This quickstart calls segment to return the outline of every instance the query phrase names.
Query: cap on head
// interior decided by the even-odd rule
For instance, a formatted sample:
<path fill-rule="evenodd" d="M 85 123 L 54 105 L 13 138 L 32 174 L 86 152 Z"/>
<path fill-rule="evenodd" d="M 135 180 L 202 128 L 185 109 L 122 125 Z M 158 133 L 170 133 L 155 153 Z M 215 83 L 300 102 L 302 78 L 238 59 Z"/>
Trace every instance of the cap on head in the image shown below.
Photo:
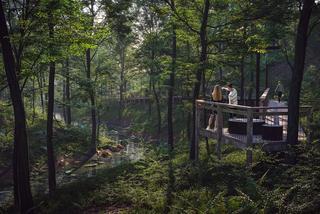
<path fill-rule="evenodd" d="M 233 88 L 233 87 L 232 83 L 228 82 L 227 85 L 227 87 Z"/>

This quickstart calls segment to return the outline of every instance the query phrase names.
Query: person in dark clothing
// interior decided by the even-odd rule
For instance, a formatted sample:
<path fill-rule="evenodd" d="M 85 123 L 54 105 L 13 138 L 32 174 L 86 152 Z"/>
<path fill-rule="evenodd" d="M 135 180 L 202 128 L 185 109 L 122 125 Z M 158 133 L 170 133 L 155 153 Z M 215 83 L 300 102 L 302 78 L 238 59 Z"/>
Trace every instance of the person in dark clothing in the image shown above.
<path fill-rule="evenodd" d="M 275 90 L 275 94 L 276 94 L 278 98 L 278 102 L 280 103 L 281 102 L 281 98 L 283 94 L 284 90 L 284 88 L 280 81 L 279 80 L 277 86 Z"/>

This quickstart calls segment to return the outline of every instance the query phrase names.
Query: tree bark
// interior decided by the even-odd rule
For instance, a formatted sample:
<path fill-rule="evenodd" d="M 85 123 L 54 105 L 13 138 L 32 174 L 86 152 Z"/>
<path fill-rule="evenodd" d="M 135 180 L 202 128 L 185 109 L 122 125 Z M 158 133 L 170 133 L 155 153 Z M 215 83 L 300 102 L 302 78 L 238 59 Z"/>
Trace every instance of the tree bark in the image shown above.
<path fill-rule="evenodd" d="M 56 188 L 55 162 L 53 143 L 52 141 L 53 135 L 53 129 L 54 99 L 54 95 L 55 67 L 55 62 L 51 61 L 49 65 L 49 73 L 48 94 L 48 100 L 47 121 L 47 153 L 48 163 L 47 161 L 48 169 L 48 174 L 49 194 L 53 194 Z M 54 37 L 54 25 L 52 22 L 53 17 L 50 9 L 48 9 L 49 13 L 48 16 L 49 24 L 48 22 L 49 32 L 50 43 L 49 48 L 50 54 L 52 57 L 53 53 L 53 46 L 52 41 Z"/>
<path fill-rule="evenodd" d="M 32 77 L 32 123 L 33 123 L 36 116 L 35 101 L 36 97 L 35 99 L 36 96 L 35 91 L 35 77 Z"/>
<path fill-rule="evenodd" d="M 119 119 L 121 122 L 122 117 L 123 107 L 123 101 L 124 83 L 125 83 L 124 80 L 125 62 L 125 49 L 124 45 L 121 44 L 119 58 L 120 56 L 120 65 L 121 69 L 120 74 L 120 92 L 119 109 Z"/>
<path fill-rule="evenodd" d="M 42 112 L 44 115 L 45 109 L 44 97 L 43 90 L 42 76 L 41 73 L 42 73 L 41 70 L 37 76 L 38 85 L 40 92 L 40 100 Z"/>
<path fill-rule="evenodd" d="M 66 75 L 65 79 L 66 83 L 65 88 L 66 104 L 66 124 L 70 126 L 71 124 L 71 105 L 70 88 L 70 80 L 69 63 L 69 59 L 66 60 L 66 64 L 65 75 Z"/>
<path fill-rule="evenodd" d="M 148 99 L 148 115 L 151 116 L 152 108 L 151 92 L 152 88 L 152 77 L 150 73 L 149 78 L 149 84 L 148 89 L 149 87 L 147 95 Z"/>
<path fill-rule="evenodd" d="M 63 119 L 66 124 L 67 117 L 66 108 L 66 91 L 65 93 L 66 89 L 65 91 L 66 86 L 66 82 L 64 79 L 62 82 L 62 101 L 63 115 Z"/>
<path fill-rule="evenodd" d="M 195 160 L 196 156 L 195 151 L 195 138 L 196 140 L 195 131 L 196 123 L 195 119 L 196 111 L 196 100 L 198 99 L 200 90 L 200 86 L 203 72 L 205 69 L 207 57 L 207 26 L 210 3 L 209 0 L 204 0 L 204 9 L 201 23 L 200 32 L 200 39 L 201 47 L 200 58 L 199 67 L 196 74 L 196 81 L 194 86 L 193 97 L 193 102 L 192 123 L 192 137 L 190 147 L 190 152 L 189 156 L 191 160 Z"/>
<path fill-rule="evenodd" d="M 256 53 L 256 85 L 255 83 L 256 87 L 256 103 L 257 107 L 259 105 L 260 89 L 260 53 Z"/>
<path fill-rule="evenodd" d="M 245 97 L 244 96 L 244 83 L 245 79 L 244 75 L 245 77 L 244 72 L 244 56 L 241 57 L 240 66 L 240 99 L 244 101 Z"/>
<path fill-rule="evenodd" d="M 297 32 L 295 44 L 295 48 L 294 67 L 292 74 L 291 81 L 289 96 L 288 105 L 288 130 L 287 143 L 294 144 L 298 143 L 298 136 L 299 114 L 299 107 L 301 86 L 303 78 L 306 51 L 308 35 L 308 30 L 309 22 L 312 11 L 313 6 L 315 2 L 314 0 L 303 0 L 303 7 L 300 16 Z"/>
<path fill-rule="evenodd" d="M 168 110 L 167 114 L 168 126 L 168 145 L 170 150 L 172 151 L 174 147 L 174 142 L 173 123 L 173 93 L 175 85 L 175 75 L 176 63 L 177 51 L 176 36 L 175 25 L 173 22 L 172 31 L 172 57 L 171 55 L 172 61 L 172 66 L 169 79 L 168 96 Z"/>
<path fill-rule="evenodd" d="M 14 193 L 14 201 L 17 212 L 22 213 L 32 213 L 33 201 L 30 186 L 29 160 L 27 135 L 26 126 L 26 120 L 24 107 L 20 91 L 20 88 L 15 68 L 16 68 L 15 62 L 13 54 L 7 26 L 6 21 L 4 9 L 1 1 L 0 4 L 0 37 L 2 52 L 3 59 L 7 80 L 9 87 L 14 113 L 14 119 L 15 123 L 14 128 L 14 140 L 13 163 L 13 171 Z"/>
<path fill-rule="evenodd" d="M 254 99 L 252 97 L 253 93 L 254 77 L 254 70 L 252 68 L 253 62 L 254 64 L 254 59 L 252 53 L 250 56 L 250 85 L 248 93 L 248 99 L 250 100 Z"/>
<path fill-rule="evenodd" d="M 160 134 L 161 132 L 161 114 L 160 101 L 159 96 L 156 90 L 155 85 L 155 81 L 152 81 L 152 88 L 154 96 L 156 101 L 157 117 L 157 133 Z"/>
<path fill-rule="evenodd" d="M 267 59 L 267 55 L 266 53 L 266 57 L 265 61 L 266 59 L 265 66 L 265 88 L 268 88 L 269 86 L 269 67 Z"/>
<path fill-rule="evenodd" d="M 90 98 L 91 106 L 91 139 L 92 151 L 95 151 L 96 149 L 96 141 L 97 137 L 96 136 L 97 130 L 96 115 L 95 102 L 94 87 L 91 83 L 91 53 L 90 49 L 87 49 L 86 52 L 86 56 L 87 74 L 87 79 L 90 83 L 89 84 L 89 88 L 88 90 Z"/>

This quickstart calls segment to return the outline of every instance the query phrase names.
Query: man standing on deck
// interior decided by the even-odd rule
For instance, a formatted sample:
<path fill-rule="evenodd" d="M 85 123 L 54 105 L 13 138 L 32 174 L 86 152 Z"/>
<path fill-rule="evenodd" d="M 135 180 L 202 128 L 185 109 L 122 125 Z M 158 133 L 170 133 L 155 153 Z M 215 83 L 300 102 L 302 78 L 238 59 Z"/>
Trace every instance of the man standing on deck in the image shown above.
<path fill-rule="evenodd" d="M 284 90 L 284 88 L 280 81 L 278 81 L 277 88 L 276 86 L 275 92 L 278 97 L 278 102 L 280 103 L 281 102 L 281 98 L 283 94 Z"/>
<path fill-rule="evenodd" d="M 232 83 L 228 83 L 227 86 L 228 87 L 222 87 L 223 90 L 227 90 L 229 92 L 228 96 L 229 104 L 236 105 L 238 104 L 237 95 L 237 90 L 234 88 L 233 87 Z"/>

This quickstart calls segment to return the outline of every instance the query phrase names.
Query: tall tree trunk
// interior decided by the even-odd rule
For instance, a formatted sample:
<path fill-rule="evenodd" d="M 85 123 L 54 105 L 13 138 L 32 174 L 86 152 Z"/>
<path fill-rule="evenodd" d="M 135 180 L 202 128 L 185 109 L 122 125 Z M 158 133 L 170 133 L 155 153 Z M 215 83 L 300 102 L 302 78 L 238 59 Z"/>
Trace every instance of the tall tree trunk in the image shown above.
<path fill-rule="evenodd" d="M 53 128 L 54 100 L 54 96 L 55 68 L 55 62 L 51 61 L 49 65 L 49 73 L 48 94 L 48 100 L 47 121 L 47 153 L 48 163 L 47 161 L 48 167 L 48 175 L 49 193 L 51 194 L 55 192 L 56 186 L 55 164 L 54 151 L 52 139 L 53 137 Z M 49 37 L 52 43 L 54 36 L 54 26 L 52 22 L 53 16 L 52 17 L 52 12 L 49 8 L 48 20 L 49 20 L 48 28 L 49 26 Z M 49 49 L 51 57 L 53 54 L 53 46 L 51 43 Z"/>
<path fill-rule="evenodd" d="M 97 137 L 96 136 L 97 131 L 96 115 L 95 102 L 94 87 L 91 83 L 91 53 L 90 49 L 87 49 L 86 52 L 86 56 L 87 74 L 87 78 L 90 83 L 88 91 L 89 93 L 91 105 L 91 139 L 92 151 L 95 151 L 96 149 L 96 141 Z"/>
<path fill-rule="evenodd" d="M 240 98 L 243 102 L 245 98 L 244 97 L 244 82 L 245 81 L 244 77 L 245 79 L 244 75 L 245 77 L 244 72 L 244 56 L 241 56 L 240 67 Z"/>
<path fill-rule="evenodd" d="M 99 139 L 100 133 L 100 122 L 101 124 L 100 117 L 100 111 L 99 110 L 95 111 L 97 112 L 97 139 Z"/>
<path fill-rule="evenodd" d="M 66 108 L 66 88 L 65 90 L 66 86 L 66 82 L 64 79 L 62 82 L 62 101 L 63 115 L 63 119 L 66 124 L 67 117 Z"/>
<path fill-rule="evenodd" d="M 195 137 L 196 139 L 195 132 L 195 127 L 196 103 L 197 98 L 198 100 L 200 90 L 200 86 L 202 77 L 202 74 L 205 69 L 207 57 L 207 43 L 206 39 L 207 35 L 207 26 L 210 3 L 209 0 L 204 0 L 204 9 L 201 23 L 200 34 L 201 49 L 199 67 L 196 74 L 196 81 L 194 86 L 193 97 L 193 102 L 192 123 L 192 137 L 190 147 L 190 156 L 189 156 L 191 160 L 195 160 L 196 156 L 195 151 Z"/>
<path fill-rule="evenodd" d="M 150 94 L 151 96 L 152 86 L 152 77 L 153 76 L 149 75 L 149 87 L 147 95 L 148 97 L 148 115 L 151 116 L 152 108 L 152 100 Z"/>
<path fill-rule="evenodd" d="M 157 133 L 160 134 L 161 130 L 161 112 L 160 103 L 160 99 L 155 87 L 155 81 L 152 81 L 152 88 L 154 96 L 156 101 L 157 117 Z"/>
<path fill-rule="evenodd" d="M 260 53 L 256 53 L 256 85 L 255 83 L 256 89 L 256 103 L 257 107 L 259 105 L 260 89 Z"/>
<path fill-rule="evenodd" d="M 192 127 L 191 122 L 191 116 L 192 116 L 190 111 L 188 110 L 186 125 L 187 132 L 187 136 L 188 140 L 190 140 L 191 142 L 192 136 L 191 131 Z M 192 50 L 191 51 L 191 46 L 189 42 L 187 44 L 188 55 L 187 58 L 188 56 L 188 61 L 191 61 L 191 56 L 190 54 Z M 187 86 L 186 91 L 186 95 L 189 99 L 190 95 L 191 91 L 190 91 Z M 190 75 L 188 71 L 187 76 L 187 82 L 190 82 Z"/>
<path fill-rule="evenodd" d="M 266 53 L 265 62 L 265 88 L 268 88 L 269 86 L 269 71 L 268 68 L 269 70 L 268 66 L 269 67 L 267 59 L 267 55 Z"/>
<path fill-rule="evenodd" d="M 27 134 L 26 127 L 26 120 L 23 102 L 21 97 L 20 88 L 15 69 L 16 67 L 13 54 L 7 27 L 4 9 L 0 1 L 0 37 L 2 52 L 3 59 L 7 80 L 9 86 L 10 92 L 14 113 L 14 119 L 15 123 L 14 130 L 14 139 L 13 162 L 13 171 L 14 193 L 14 201 L 17 212 L 22 213 L 32 213 L 31 209 L 33 206 L 32 193 L 31 195 L 30 183 L 29 162 Z"/>
<path fill-rule="evenodd" d="M 254 77 L 254 70 L 252 68 L 254 61 L 252 53 L 250 56 L 250 87 L 248 93 L 248 99 L 250 100 L 254 99 L 252 97 L 253 93 Z"/>
<path fill-rule="evenodd" d="M 35 98 L 36 100 L 35 96 L 36 98 L 35 89 L 35 77 L 32 77 L 32 88 L 33 86 L 32 91 L 32 122 L 33 124 L 36 115 L 35 104 Z"/>
<path fill-rule="evenodd" d="M 37 75 L 38 86 L 40 91 L 40 100 L 42 112 L 44 115 L 45 109 L 44 97 L 43 90 L 42 76 L 41 73 L 42 73 L 40 70 L 39 75 Z"/>
<path fill-rule="evenodd" d="M 124 45 L 121 44 L 120 51 L 120 55 L 119 53 L 120 59 L 120 65 L 121 69 L 120 74 L 120 92 L 119 109 L 119 119 L 121 122 L 122 117 L 123 105 L 123 101 L 124 85 L 124 79 L 125 63 L 125 50 Z"/>
<path fill-rule="evenodd" d="M 175 83 L 175 79 L 176 59 L 177 55 L 176 50 L 177 52 L 176 37 L 175 25 L 173 22 L 172 31 L 172 57 L 171 55 L 172 61 L 172 66 L 170 74 L 168 92 L 168 111 L 167 115 L 168 123 L 168 145 L 171 151 L 173 150 L 174 146 L 173 119 L 173 94 Z"/>
<path fill-rule="evenodd" d="M 314 0 L 303 0 L 303 8 L 301 12 L 298 26 L 297 31 L 295 46 L 294 68 L 292 74 L 290 89 L 289 95 L 288 108 L 288 130 L 287 143 L 294 144 L 298 142 L 298 135 L 299 113 L 299 107 L 300 97 L 301 85 L 303 78 L 304 69 L 305 61 L 305 57 L 307 44 L 308 30 L 309 22 L 312 11 L 313 6 L 315 2 Z"/>
<path fill-rule="evenodd" d="M 65 78 L 66 83 L 65 88 L 66 104 L 66 124 L 70 126 L 71 124 L 71 106 L 70 89 L 70 80 L 69 63 L 69 59 L 67 59 L 66 62 L 66 66 L 65 70 L 66 80 Z"/>

